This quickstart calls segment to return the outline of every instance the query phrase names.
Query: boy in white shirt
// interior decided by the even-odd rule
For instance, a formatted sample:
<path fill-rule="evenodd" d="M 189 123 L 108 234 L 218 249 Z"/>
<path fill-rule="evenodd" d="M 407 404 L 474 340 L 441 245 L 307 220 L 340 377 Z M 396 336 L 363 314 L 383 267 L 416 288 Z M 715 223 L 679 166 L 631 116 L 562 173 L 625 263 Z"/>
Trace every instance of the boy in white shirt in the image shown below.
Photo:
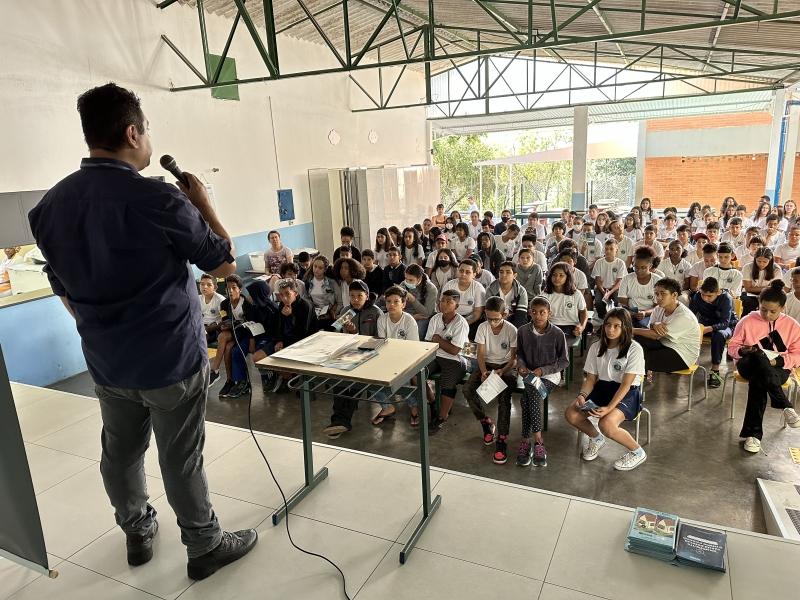
<path fill-rule="evenodd" d="M 207 274 L 203 274 L 200 279 L 199 285 L 200 293 L 198 297 L 200 302 L 204 328 L 206 332 L 207 343 L 210 344 L 216 342 L 221 321 L 220 309 L 224 296 L 216 292 L 216 281 L 213 276 Z"/>
<path fill-rule="evenodd" d="M 779 228 L 780 218 L 775 214 L 770 214 L 766 219 L 766 225 L 765 230 L 761 233 L 764 237 L 764 245 L 772 249 L 786 242 L 786 238 Z"/>
<path fill-rule="evenodd" d="M 686 253 L 679 240 L 674 240 L 668 245 L 666 258 L 660 262 L 659 269 L 666 277 L 674 279 L 680 283 L 683 290 L 687 289 L 688 285 L 688 275 L 692 265 L 686 258 Z"/>
<path fill-rule="evenodd" d="M 469 235 L 472 238 L 476 240 L 478 235 L 482 230 L 482 225 L 480 217 L 480 213 L 477 211 L 472 211 L 470 214 L 470 222 L 468 223 Z"/>
<path fill-rule="evenodd" d="M 674 214 L 668 213 L 664 219 L 664 226 L 659 230 L 658 239 L 663 242 L 668 242 L 674 239 L 677 239 L 677 220 Z"/>
<path fill-rule="evenodd" d="M 790 228 L 787 234 L 787 242 L 777 247 L 774 252 L 775 262 L 784 268 L 793 267 L 797 258 L 800 257 L 800 224 L 794 223 Z"/>
<path fill-rule="evenodd" d="M 488 299 L 486 309 L 486 321 L 479 325 L 476 335 L 478 369 L 474 371 L 462 389 L 464 396 L 483 430 L 483 443 L 488 446 L 495 442 L 495 432 L 497 435 L 498 447 L 493 461 L 498 464 L 504 464 L 507 458 L 506 443 L 510 428 L 511 394 L 517 383 L 515 370 L 517 341 L 517 328 L 505 318 L 509 315 L 503 298 L 496 296 Z M 477 393 L 477 389 L 493 372 L 500 376 L 508 387 L 501 392 L 497 398 L 497 426 L 486 414 L 484 408 L 486 404 Z"/>
<path fill-rule="evenodd" d="M 741 294 L 743 277 L 741 272 L 732 265 L 733 249 L 729 243 L 721 243 L 717 250 L 717 264 L 704 270 L 702 279 L 712 277 L 717 280 L 721 290 L 729 292 L 732 298 L 738 298 Z"/>
<path fill-rule="evenodd" d="M 465 318 L 470 328 L 470 339 L 472 338 L 482 316 L 485 304 L 485 287 L 474 279 L 476 272 L 476 263 L 469 259 L 464 259 L 459 265 L 457 278 L 446 282 L 442 288 L 442 294 L 448 290 L 456 291 L 459 295 L 458 314 Z"/>
<path fill-rule="evenodd" d="M 736 251 L 740 270 L 744 271 L 745 267 L 753 262 L 755 253 L 761 248 L 765 246 L 763 240 L 759 235 L 752 235 L 745 246 L 741 247 Z"/>
<path fill-rule="evenodd" d="M 632 322 L 634 327 L 648 327 L 650 315 L 655 307 L 654 285 L 662 278 L 650 271 L 655 257 L 651 249 L 642 247 L 636 250 L 634 262 L 634 272 L 626 274 L 622 279 L 619 290 L 619 304 L 627 308 L 631 314 Z"/>
<path fill-rule="evenodd" d="M 785 314 L 800 322 L 800 268 L 795 268 L 790 271 L 792 293 L 787 294 L 787 300 L 784 309 Z"/>
<path fill-rule="evenodd" d="M 737 217 L 732 217 L 728 223 L 728 229 L 721 237 L 721 242 L 728 242 L 734 249 L 745 243 L 745 235 L 746 235 L 742 226 L 742 220 Z"/>
<path fill-rule="evenodd" d="M 716 247 L 712 244 L 708 243 L 703 246 L 703 259 L 694 263 L 688 274 L 689 278 L 689 285 L 690 295 L 697 291 L 704 273 L 709 268 L 713 267 L 717 264 Z"/>
<path fill-rule="evenodd" d="M 594 295 L 595 299 L 594 306 L 599 318 L 603 319 L 607 311 L 607 302 L 613 304 L 616 300 L 616 294 L 621 284 L 622 278 L 627 272 L 625 264 L 621 259 L 617 258 L 617 245 L 614 239 L 610 239 L 605 242 L 604 256 L 596 261 L 591 274 L 595 281 Z"/>
<path fill-rule="evenodd" d="M 591 267 L 594 265 L 595 261 L 599 260 L 603 254 L 603 247 L 597 239 L 594 229 L 594 225 L 588 221 L 584 221 L 583 225 L 583 229 L 577 240 L 579 253 L 585 257 Z"/>
<path fill-rule="evenodd" d="M 624 226 L 622 221 L 617 220 L 609 224 L 609 228 L 611 232 L 611 235 L 609 239 L 614 239 L 617 244 L 617 256 L 626 263 L 626 268 L 628 268 L 632 265 L 634 252 L 634 242 L 628 237 L 624 235 Z"/>
<path fill-rule="evenodd" d="M 510 260 L 515 254 L 517 247 L 517 239 L 520 233 L 520 227 L 515 223 L 511 223 L 504 233 L 499 235 L 494 236 L 496 246 L 503 254 L 506 260 Z"/>

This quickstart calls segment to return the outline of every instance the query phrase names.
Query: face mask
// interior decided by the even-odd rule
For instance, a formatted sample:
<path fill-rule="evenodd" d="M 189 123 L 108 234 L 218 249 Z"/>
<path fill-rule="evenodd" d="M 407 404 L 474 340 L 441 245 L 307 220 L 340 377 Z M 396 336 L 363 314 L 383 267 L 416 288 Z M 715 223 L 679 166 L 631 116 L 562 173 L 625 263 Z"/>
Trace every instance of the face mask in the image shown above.
<path fill-rule="evenodd" d="M 438 260 L 437 262 L 437 266 L 441 268 L 448 268 L 451 262 L 443 260 Z"/>
<path fill-rule="evenodd" d="M 416 284 L 413 284 L 407 281 L 404 282 L 405 287 L 409 290 L 416 290 L 417 286 Z"/>
<path fill-rule="evenodd" d="M 502 217 L 501 218 L 502 222 L 505 223 L 509 220 L 509 217 L 505 216 L 504 216 Z"/>

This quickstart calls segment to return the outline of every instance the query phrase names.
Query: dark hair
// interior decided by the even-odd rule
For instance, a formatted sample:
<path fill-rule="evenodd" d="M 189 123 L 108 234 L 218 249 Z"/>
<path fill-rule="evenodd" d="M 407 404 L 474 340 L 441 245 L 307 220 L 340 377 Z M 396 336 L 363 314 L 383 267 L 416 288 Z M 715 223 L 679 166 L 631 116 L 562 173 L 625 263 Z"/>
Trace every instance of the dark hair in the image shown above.
<path fill-rule="evenodd" d="M 401 254 L 400 249 L 396 246 L 392 245 L 392 247 L 391 245 L 387 251 L 387 255 L 389 253 L 392 253 Z"/>
<path fill-rule="evenodd" d="M 483 216 L 489 218 L 487 219 L 492 219 L 493 217 L 494 216 L 492 211 L 488 210 L 486 211 L 484 211 Z"/>
<path fill-rule="evenodd" d="M 774 256 L 772 250 L 765 246 L 761 246 L 753 256 L 753 260 L 751 270 L 751 280 L 756 280 L 759 276 L 761 271 L 756 262 L 756 258 L 765 258 L 770 261 L 764 270 L 764 279 L 768 281 L 774 278 Z"/>
<path fill-rule="evenodd" d="M 392 244 L 390 235 L 387 228 L 383 227 L 378 229 L 376 233 L 375 248 L 376 251 L 381 251 L 388 252 L 388 250 Z M 384 241 L 383 245 L 380 245 L 377 240 L 377 235 L 382 234 L 384 237 Z"/>
<path fill-rule="evenodd" d="M 555 259 L 556 262 L 560 262 L 562 258 L 569 257 L 575 262 L 577 262 L 577 251 L 572 247 L 567 247 L 560 250 L 556 256 Z"/>
<path fill-rule="evenodd" d="M 406 227 L 402 232 L 402 238 L 401 242 L 404 249 L 408 247 L 405 241 L 405 237 L 406 233 L 410 231 L 413 236 L 412 242 L 413 246 L 413 255 L 414 259 L 419 258 L 421 247 L 420 249 L 419 236 L 417 230 L 412 227 Z"/>
<path fill-rule="evenodd" d="M 784 291 L 784 285 L 782 279 L 776 279 L 771 282 L 769 286 L 762 290 L 759 296 L 759 303 L 764 302 L 775 302 L 781 307 L 785 306 L 788 297 Z"/>
<path fill-rule="evenodd" d="M 424 305 L 427 297 L 429 279 L 423 268 L 417 264 L 410 264 L 405 270 L 405 275 L 409 274 L 420 279 L 420 283 L 418 287 L 418 292 L 416 295 L 420 303 Z"/>
<path fill-rule="evenodd" d="M 310 260 L 310 255 L 307 251 L 303 251 L 298 254 L 297 258 L 297 262 L 302 263 Z"/>
<path fill-rule="evenodd" d="M 470 266 L 472 269 L 474 274 L 477 270 L 477 265 L 475 261 L 471 259 L 464 259 L 459 263 L 459 267 L 465 265 Z"/>
<path fill-rule="evenodd" d="M 634 260 L 647 260 L 652 264 L 655 257 L 655 251 L 651 248 L 646 246 L 642 246 L 637 248 L 634 252 Z"/>
<path fill-rule="evenodd" d="M 311 282 L 314 277 L 313 268 L 314 263 L 318 261 L 322 262 L 324 271 L 322 278 L 327 277 L 327 272 L 330 265 L 329 259 L 325 255 L 319 254 L 314 257 L 311 263 L 304 276 L 304 281 Z"/>
<path fill-rule="evenodd" d="M 577 249 L 577 244 L 574 239 L 570 238 L 565 238 L 558 243 L 558 251 L 562 251 L 566 249 Z"/>
<path fill-rule="evenodd" d="M 442 253 L 446 253 L 449 259 L 450 269 L 455 268 L 458 262 L 453 252 L 448 248 L 443 248 L 436 251 L 436 258 L 434 262 L 438 263 L 439 258 Z M 434 269 L 438 268 L 438 264 L 434 264 Z"/>
<path fill-rule="evenodd" d="M 400 231 L 398 227 L 391 225 L 388 229 L 390 245 L 394 245 L 394 240 L 393 236 L 397 237 L 399 242 L 402 236 Z"/>
<path fill-rule="evenodd" d="M 367 248 L 361 251 L 361 255 L 362 259 L 365 257 L 369 257 L 373 259 L 375 259 L 375 254 L 371 249 Z"/>
<path fill-rule="evenodd" d="M 633 228 L 635 229 L 639 229 L 640 227 L 640 222 L 638 217 L 639 216 L 634 213 L 629 213 L 625 218 L 625 222 L 629 218 L 633 220 Z"/>
<path fill-rule="evenodd" d="M 342 281 L 340 273 L 341 266 L 346 263 L 348 265 L 352 279 L 355 280 L 357 279 L 362 280 L 366 277 L 366 272 L 362 264 L 350 257 L 338 258 L 334 263 L 332 269 L 333 278 L 338 281 Z"/>
<path fill-rule="evenodd" d="M 707 232 L 710 229 L 714 229 L 719 230 L 720 226 L 718 221 L 714 221 L 707 224 L 706 229 Z"/>
<path fill-rule="evenodd" d="M 714 293 L 720 290 L 719 283 L 717 279 L 713 277 L 706 277 L 700 287 L 700 291 L 708 293 Z"/>
<path fill-rule="evenodd" d="M 350 253 L 352 257 L 352 246 L 345 245 L 341 246 L 337 249 L 337 251 L 340 256 L 343 252 Z"/>
<path fill-rule="evenodd" d="M 688 255 L 688 251 L 681 244 L 679 240 L 672 240 L 668 245 L 667 249 L 672 249 L 673 245 L 677 245 L 681 250 L 681 257 L 682 259 L 686 257 Z"/>
<path fill-rule="evenodd" d="M 445 297 L 452 298 L 457 304 L 460 302 L 461 296 L 460 292 L 454 289 L 445 290 L 441 293 L 440 300 Z"/>
<path fill-rule="evenodd" d="M 405 302 L 408 293 L 405 289 L 395 285 L 394 285 L 385 290 L 384 295 L 387 298 L 392 295 L 399 296 Z"/>
<path fill-rule="evenodd" d="M 545 307 L 549 310 L 551 309 L 551 305 L 548 299 L 541 295 L 537 295 L 530 300 L 528 307 L 529 310 L 537 306 L 541 307 Z"/>
<path fill-rule="evenodd" d="M 556 293 L 554 284 L 552 282 L 552 276 L 556 268 L 565 274 L 565 281 L 562 287 L 562 293 L 565 295 L 570 296 L 575 293 L 575 284 L 571 269 L 566 263 L 560 262 L 556 262 L 549 269 L 545 282 L 543 291 L 548 294 Z"/>
<path fill-rule="evenodd" d="M 436 205 L 436 209 L 440 208 L 444 208 L 444 204 L 439 203 L 439 204 Z"/>
<path fill-rule="evenodd" d="M 566 232 L 566 226 L 563 222 L 559 221 L 556 221 L 551 227 L 551 231 L 556 230 L 554 229 L 559 228 Z"/>
<path fill-rule="evenodd" d="M 454 232 L 460 230 L 464 231 L 465 237 L 469 237 L 469 229 L 466 223 L 460 221 L 454 225 Z"/>
<path fill-rule="evenodd" d="M 490 227 L 491 225 L 491 221 L 488 219 L 483 219 L 481 222 L 481 226 L 484 227 Z"/>
<path fill-rule="evenodd" d="M 492 241 L 493 243 L 493 237 L 490 233 L 481 231 L 477 236 L 477 240 L 478 250 L 481 250 L 481 241 L 484 239 L 489 239 L 491 243 Z"/>
<path fill-rule="evenodd" d="M 766 217 L 766 221 L 764 222 L 775 221 L 780 221 L 780 218 L 778 214 L 771 213 Z"/>
<path fill-rule="evenodd" d="M 293 262 L 287 262 L 280 265 L 279 270 L 279 274 L 283 279 L 287 272 L 291 271 L 295 273 L 295 275 L 299 274 L 299 267 Z"/>
<path fill-rule="evenodd" d="M 139 98 L 131 91 L 111 83 L 90 89 L 79 96 L 77 106 L 86 143 L 90 149 L 100 149 L 112 152 L 119 150 L 125 143 L 126 131 L 130 125 L 134 125 L 138 133 L 143 135 L 146 131 L 144 115 L 142 111 Z"/>
<path fill-rule="evenodd" d="M 680 294 L 682 290 L 681 284 L 674 279 L 670 278 L 663 278 L 656 282 L 654 287 L 657 288 L 659 287 L 671 293 Z"/>
<path fill-rule="evenodd" d="M 353 228 L 348 226 L 345 226 L 340 229 L 340 236 L 347 236 L 353 238 L 355 237 L 355 233 Z"/>
<path fill-rule="evenodd" d="M 236 285 L 240 289 L 244 289 L 243 279 L 237 274 L 231 274 L 225 278 L 225 283 L 232 283 Z"/>
<path fill-rule="evenodd" d="M 201 281 L 205 279 L 211 280 L 212 282 L 216 282 L 216 279 L 211 275 L 207 273 L 203 273 L 200 277 L 200 279 Z"/>
<path fill-rule="evenodd" d="M 598 356 L 603 356 L 609 347 L 609 341 L 606 335 L 605 326 L 609 319 L 614 318 L 618 320 L 622 323 L 622 332 L 617 346 L 618 350 L 618 354 L 617 358 L 623 358 L 627 356 L 627 353 L 633 341 L 633 327 L 630 312 L 624 308 L 619 307 L 611 309 L 607 312 L 600 330 L 600 336 Z"/>
<path fill-rule="evenodd" d="M 267 235 L 267 240 L 272 234 L 276 234 L 280 240 L 281 237 L 280 232 L 276 230 L 270 230 Z"/>
<path fill-rule="evenodd" d="M 510 223 L 507 228 L 507 231 L 512 232 L 517 232 L 521 231 L 521 230 L 520 226 L 516 223 Z"/>
<path fill-rule="evenodd" d="M 529 234 L 525 234 L 524 233 L 520 242 L 521 243 L 523 243 L 527 241 L 533 242 L 535 244 L 537 241 L 537 236 L 534 234 Z"/>
<path fill-rule="evenodd" d="M 681 233 L 687 231 L 691 232 L 690 231 L 690 226 L 685 224 L 681 224 L 683 225 L 679 225 L 676 229 L 676 232 Z"/>
<path fill-rule="evenodd" d="M 715 253 L 717 252 L 717 248 L 715 244 L 711 243 L 707 243 L 703 245 L 702 249 L 704 254 L 710 254 Z"/>
<path fill-rule="evenodd" d="M 747 244 L 748 247 L 753 244 L 756 243 L 761 244 L 761 246 L 764 246 L 764 242 L 762 237 L 759 235 L 755 235 L 750 238 L 750 239 Z"/>
<path fill-rule="evenodd" d="M 506 312 L 506 305 L 504 299 L 498 296 L 493 296 L 486 299 L 486 303 L 484 309 L 486 311 L 490 311 L 502 313 Z"/>
<path fill-rule="evenodd" d="M 734 251 L 733 247 L 728 243 L 727 242 L 724 242 L 720 243 L 717 249 L 717 253 L 723 253 L 732 254 Z"/>
<path fill-rule="evenodd" d="M 505 260 L 499 264 L 497 268 L 499 274 L 499 269 L 505 267 L 511 268 L 513 272 L 515 268 L 515 266 L 513 262 L 508 260 Z"/>

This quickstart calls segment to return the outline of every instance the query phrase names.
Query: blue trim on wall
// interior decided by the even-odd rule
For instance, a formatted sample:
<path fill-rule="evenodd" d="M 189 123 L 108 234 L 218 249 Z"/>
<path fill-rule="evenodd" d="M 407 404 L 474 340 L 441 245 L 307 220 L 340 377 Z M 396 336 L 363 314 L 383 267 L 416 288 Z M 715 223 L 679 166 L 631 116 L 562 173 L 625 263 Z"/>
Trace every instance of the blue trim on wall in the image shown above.
<path fill-rule="evenodd" d="M 586 192 L 573 192 L 571 198 L 571 210 L 582 211 L 586 210 Z"/>
<path fill-rule="evenodd" d="M 7 364 L 10 380 L 40 386 L 46 386 L 83 372 L 87 369 L 81 346 L 81 342 L 74 321 L 64 308 L 59 298 L 52 296 L 0 309 L 0 341 Z M 304 223 L 279 229 L 283 241 L 289 248 L 314 247 L 313 223 Z M 234 237 L 237 256 L 246 255 L 250 252 L 264 251 L 268 245 L 265 231 Z M 250 266 L 248 260 L 246 265 L 237 265 L 239 271 Z"/>

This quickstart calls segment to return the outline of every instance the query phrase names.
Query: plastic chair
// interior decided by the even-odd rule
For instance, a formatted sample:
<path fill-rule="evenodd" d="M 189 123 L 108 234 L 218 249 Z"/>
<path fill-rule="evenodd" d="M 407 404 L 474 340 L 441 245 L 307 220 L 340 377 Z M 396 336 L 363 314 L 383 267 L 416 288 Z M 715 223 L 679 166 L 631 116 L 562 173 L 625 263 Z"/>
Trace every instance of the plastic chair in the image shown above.
<path fill-rule="evenodd" d="M 704 394 L 703 399 L 707 399 L 708 395 L 707 378 L 707 368 L 696 363 L 686 369 L 672 372 L 670 373 L 676 375 L 689 377 L 688 411 L 692 411 L 693 391 L 693 386 L 694 374 L 699 370 L 703 372 Z M 699 329 L 700 340 L 702 345 L 704 334 L 704 326 L 700 324 Z"/>
<path fill-rule="evenodd" d="M 735 393 L 737 383 L 749 384 L 748 380 L 741 376 L 737 370 L 727 372 L 723 384 L 721 404 L 725 402 L 725 395 L 728 381 L 732 380 L 731 408 L 730 415 L 730 420 L 734 419 L 735 411 Z M 800 382 L 800 376 L 797 371 L 793 371 L 787 380 L 781 387 L 788 392 L 788 398 L 793 407 L 795 406 L 796 396 Z M 785 426 L 782 415 L 781 417 L 782 425 Z"/>
<path fill-rule="evenodd" d="M 650 444 L 652 432 L 651 425 L 652 415 L 648 408 L 645 405 L 646 395 L 644 387 L 641 387 L 642 395 L 642 402 L 640 410 L 636 417 L 632 421 L 635 425 L 635 432 L 634 437 L 637 443 L 639 443 L 640 435 L 641 418 L 644 414 L 647 418 L 647 443 L 641 443 L 642 446 Z M 579 455 L 582 451 L 582 438 L 585 434 L 578 430 L 577 444 Z M 599 430 L 597 419 L 593 417 L 589 417 L 595 426 Z"/>

